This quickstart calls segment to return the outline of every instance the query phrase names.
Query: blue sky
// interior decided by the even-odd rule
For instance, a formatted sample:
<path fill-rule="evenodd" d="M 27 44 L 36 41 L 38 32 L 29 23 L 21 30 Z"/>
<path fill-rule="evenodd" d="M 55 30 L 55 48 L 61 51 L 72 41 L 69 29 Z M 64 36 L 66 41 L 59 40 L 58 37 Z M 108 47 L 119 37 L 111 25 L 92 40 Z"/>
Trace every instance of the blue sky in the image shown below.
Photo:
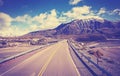
<path fill-rule="evenodd" d="M 0 35 L 5 36 L 10 36 L 8 35 L 15 36 L 22 35 L 32 31 L 48 29 L 54 28 L 58 26 L 59 24 L 68 22 L 75 19 L 83 19 L 92 18 L 105 19 L 113 21 L 119 21 L 120 19 L 120 4 L 119 6 L 120 0 L 0 0 Z M 22 33 L 21 31 L 22 29 Z"/>
<path fill-rule="evenodd" d="M 107 9 L 108 10 L 113 10 L 119 8 L 120 8 L 120 0 L 80 0 L 80 2 L 78 2 L 78 3 L 74 5 L 70 4 L 70 0 L 9 0 L 11 1 L 7 0 L 1 0 L 0 3 L 1 1 L 0 6 L 1 4 L 0 8 L 0 12 L 3 12 L 8 14 L 13 17 L 15 17 L 21 15 L 28 14 L 32 16 L 34 16 L 44 12 L 49 11 L 53 9 L 55 9 L 60 12 L 65 11 L 67 11 L 74 7 L 79 6 L 88 5 L 86 6 L 91 6 L 93 10 L 98 10 L 103 7 Z"/>

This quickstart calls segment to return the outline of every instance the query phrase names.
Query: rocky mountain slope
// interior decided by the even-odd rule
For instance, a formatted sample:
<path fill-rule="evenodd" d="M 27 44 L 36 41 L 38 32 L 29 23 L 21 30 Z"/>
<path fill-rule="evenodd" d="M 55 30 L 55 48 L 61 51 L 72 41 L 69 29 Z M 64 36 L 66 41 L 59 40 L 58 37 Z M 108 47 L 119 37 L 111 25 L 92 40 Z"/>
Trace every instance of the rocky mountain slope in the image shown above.
<path fill-rule="evenodd" d="M 117 23 L 112 22 L 105 20 L 90 19 L 86 19 L 82 20 L 75 20 L 71 22 L 66 24 L 62 24 L 56 28 L 55 28 L 57 32 L 55 33 L 58 34 L 68 34 L 66 35 L 71 34 L 79 34 L 77 35 L 84 34 L 97 33 L 97 34 L 100 33 L 100 34 L 105 33 L 109 33 L 114 32 L 112 30 L 118 27 L 120 27 Z M 105 31 L 106 30 L 108 31 Z"/>
<path fill-rule="evenodd" d="M 107 37 L 116 37 L 120 38 L 120 24 L 119 20 L 118 22 L 113 22 L 106 20 L 101 19 L 97 19 L 91 18 L 92 19 L 87 19 L 75 20 L 68 23 L 62 24 L 57 27 L 54 29 L 49 30 L 39 31 L 32 32 L 26 35 L 35 36 L 40 36 L 53 37 L 63 35 L 61 36 L 66 36 L 70 35 L 70 36 L 74 35 L 81 36 L 81 37 L 85 35 L 90 36 L 94 35 L 97 36 L 103 36 L 103 35 Z"/>

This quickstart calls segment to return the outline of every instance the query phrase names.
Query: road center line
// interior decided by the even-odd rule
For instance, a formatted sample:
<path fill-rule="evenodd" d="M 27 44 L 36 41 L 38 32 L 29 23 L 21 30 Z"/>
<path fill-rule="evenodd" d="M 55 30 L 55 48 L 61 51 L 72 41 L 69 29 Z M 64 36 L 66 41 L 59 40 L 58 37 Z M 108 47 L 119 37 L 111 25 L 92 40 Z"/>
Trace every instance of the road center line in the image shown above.
<path fill-rule="evenodd" d="M 0 76 L 2 76 L 11 71 L 22 64 L 24 64 L 26 61 L 29 61 L 29 59 L 31 59 L 32 57 L 36 57 L 37 55 L 40 55 L 47 51 L 46 49 L 43 49 L 44 50 L 37 53 L 32 56 L 24 60 L 25 60 L 15 66 L 4 72 L 2 74 L 0 74 Z M 39 49 L 39 50 L 42 50 L 42 49 Z M 45 50 L 45 51 L 44 51 Z"/>
<path fill-rule="evenodd" d="M 42 76 L 46 69 L 48 65 L 57 51 L 56 49 L 50 56 L 49 58 L 43 66 L 38 75 L 38 76 Z"/>

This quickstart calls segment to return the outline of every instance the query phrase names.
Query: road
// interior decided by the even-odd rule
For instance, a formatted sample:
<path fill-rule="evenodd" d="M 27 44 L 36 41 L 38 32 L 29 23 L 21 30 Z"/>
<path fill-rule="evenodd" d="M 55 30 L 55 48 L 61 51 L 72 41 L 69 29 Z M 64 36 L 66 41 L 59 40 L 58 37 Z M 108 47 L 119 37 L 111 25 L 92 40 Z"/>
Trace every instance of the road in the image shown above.
<path fill-rule="evenodd" d="M 28 58 L 16 65 L 12 67 L 7 69 L 6 71 L 1 73 L 0 76 L 80 76 L 80 75 L 77 68 L 76 67 L 76 66 L 73 61 L 69 51 L 67 40 L 62 40 L 64 41 L 61 41 L 55 44 L 50 46 L 35 54 Z M 2 70 L 1 68 L 0 70 Z"/>

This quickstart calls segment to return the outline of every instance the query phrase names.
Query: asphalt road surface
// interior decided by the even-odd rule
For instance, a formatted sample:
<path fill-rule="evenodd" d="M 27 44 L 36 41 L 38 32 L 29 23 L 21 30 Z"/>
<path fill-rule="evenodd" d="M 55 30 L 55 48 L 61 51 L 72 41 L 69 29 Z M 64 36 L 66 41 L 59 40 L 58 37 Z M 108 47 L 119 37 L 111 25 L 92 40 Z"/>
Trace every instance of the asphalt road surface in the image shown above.
<path fill-rule="evenodd" d="M 67 40 L 62 40 L 64 41 L 61 41 L 44 49 L 41 51 L 33 55 L 16 65 L 12 67 L 7 69 L 6 71 L 1 73 L 0 76 L 80 76 L 80 75 L 77 69 L 75 64 L 74 63 L 70 54 L 67 42 Z"/>

